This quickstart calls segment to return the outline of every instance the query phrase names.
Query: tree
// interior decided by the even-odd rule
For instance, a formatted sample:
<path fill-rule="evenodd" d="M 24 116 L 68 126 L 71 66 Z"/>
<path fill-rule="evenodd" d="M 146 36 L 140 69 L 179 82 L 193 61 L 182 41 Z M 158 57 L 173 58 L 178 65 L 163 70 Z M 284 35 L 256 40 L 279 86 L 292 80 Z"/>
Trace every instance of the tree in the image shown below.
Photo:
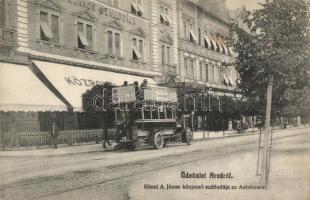
<path fill-rule="evenodd" d="M 99 123 L 102 122 L 101 127 L 103 128 L 104 142 L 103 141 L 104 148 L 106 140 L 108 144 L 110 144 L 109 139 L 108 133 L 107 129 L 111 127 L 110 126 L 114 124 L 113 118 L 114 114 L 113 110 L 109 109 L 110 101 L 111 103 L 112 92 L 112 88 L 115 87 L 112 83 L 108 82 L 106 82 L 102 85 L 97 85 L 92 88 L 91 89 L 86 91 L 82 96 L 82 106 L 84 111 L 89 113 L 90 115 L 94 115 L 99 117 L 100 118 Z"/>
<path fill-rule="evenodd" d="M 282 108 L 287 105 L 284 100 L 283 96 L 288 89 L 302 89 L 309 78 L 309 61 L 310 55 L 308 46 L 309 44 L 309 8 L 306 0 L 277 0 L 267 1 L 261 5 L 261 8 L 252 12 L 246 10 L 242 13 L 241 17 L 249 27 L 250 33 L 234 26 L 234 30 L 237 34 L 238 40 L 232 42 L 233 49 L 237 53 L 236 62 L 237 70 L 240 76 L 241 82 L 239 86 L 243 93 L 250 97 L 258 97 L 262 103 L 266 106 L 265 117 L 264 149 L 262 171 L 263 177 L 263 181 L 266 185 L 268 180 L 267 176 L 268 172 L 267 146 L 269 145 L 270 129 L 270 120 L 272 107 Z"/>

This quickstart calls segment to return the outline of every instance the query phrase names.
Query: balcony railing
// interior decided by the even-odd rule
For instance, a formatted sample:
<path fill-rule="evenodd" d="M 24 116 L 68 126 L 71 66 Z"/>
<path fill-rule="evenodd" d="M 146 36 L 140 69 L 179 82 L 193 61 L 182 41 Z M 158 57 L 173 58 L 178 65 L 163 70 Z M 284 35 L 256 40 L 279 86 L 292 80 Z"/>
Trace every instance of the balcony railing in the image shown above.
<path fill-rule="evenodd" d="M 234 58 L 231 56 L 225 55 L 216 51 L 205 48 L 197 44 L 194 44 L 187 40 L 183 39 L 180 38 L 179 41 L 180 41 L 179 46 L 180 49 L 186 51 L 186 52 L 190 52 L 194 54 L 198 55 L 202 57 L 213 58 L 211 59 L 216 60 L 222 62 L 230 63 L 234 61 Z"/>
<path fill-rule="evenodd" d="M 109 64 L 116 65 L 123 67 L 130 68 L 130 69 L 147 70 L 152 70 L 149 65 L 145 62 L 132 60 L 128 60 L 124 58 L 120 57 L 110 56 L 112 55 L 107 55 L 103 58 L 104 62 L 105 62 Z"/>
<path fill-rule="evenodd" d="M 0 45 L 3 46 L 15 46 L 17 44 L 16 37 L 16 31 L 14 30 L 8 29 L 1 27 L 0 28 Z"/>

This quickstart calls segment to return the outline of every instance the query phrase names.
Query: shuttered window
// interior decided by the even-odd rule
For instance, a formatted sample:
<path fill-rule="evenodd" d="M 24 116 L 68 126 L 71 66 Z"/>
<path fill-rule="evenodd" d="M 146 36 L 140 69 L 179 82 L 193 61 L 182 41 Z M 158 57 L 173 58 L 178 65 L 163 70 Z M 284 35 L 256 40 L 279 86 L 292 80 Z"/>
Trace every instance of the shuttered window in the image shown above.
<path fill-rule="evenodd" d="M 144 47 L 143 41 L 142 39 L 134 38 L 132 40 L 132 59 L 134 60 L 138 60 L 143 61 L 144 49 L 143 45 Z"/>
<path fill-rule="evenodd" d="M 108 31 L 108 54 L 112 55 L 113 53 L 113 32 L 112 31 Z"/>
<path fill-rule="evenodd" d="M 40 11 L 39 21 L 40 31 L 40 40 L 58 44 L 60 43 L 60 19 L 59 15 L 52 13 L 44 11 Z"/>
<path fill-rule="evenodd" d="M 0 27 L 4 27 L 5 25 L 5 15 L 6 11 L 5 6 L 5 0 L 0 0 Z"/>
<path fill-rule="evenodd" d="M 113 31 L 109 30 L 108 33 L 108 54 L 111 55 L 119 57 L 121 56 L 121 37 L 120 33 Z"/>
<path fill-rule="evenodd" d="M 60 38 L 59 23 L 59 16 L 53 15 L 51 15 L 51 24 L 52 28 L 53 40 L 51 40 L 55 43 L 60 43 Z"/>
<path fill-rule="evenodd" d="M 117 56 L 121 56 L 121 52 L 120 54 L 121 50 L 121 41 L 120 34 L 119 33 L 115 33 L 115 55 Z"/>
<path fill-rule="evenodd" d="M 93 49 L 94 43 L 94 28 L 92 24 L 90 24 L 83 22 L 78 22 L 77 25 L 77 36 L 78 48 L 82 49 L 86 49 L 90 50 Z"/>

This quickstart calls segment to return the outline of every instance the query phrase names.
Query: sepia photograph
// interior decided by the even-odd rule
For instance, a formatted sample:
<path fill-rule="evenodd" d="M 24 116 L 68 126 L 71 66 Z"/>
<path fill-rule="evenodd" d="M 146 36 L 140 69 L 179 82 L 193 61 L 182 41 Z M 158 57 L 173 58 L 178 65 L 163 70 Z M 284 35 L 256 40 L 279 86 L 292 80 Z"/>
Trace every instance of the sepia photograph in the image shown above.
<path fill-rule="evenodd" d="M 310 200 L 310 0 L 0 0 L 0 200 L 221 200 Z"/>

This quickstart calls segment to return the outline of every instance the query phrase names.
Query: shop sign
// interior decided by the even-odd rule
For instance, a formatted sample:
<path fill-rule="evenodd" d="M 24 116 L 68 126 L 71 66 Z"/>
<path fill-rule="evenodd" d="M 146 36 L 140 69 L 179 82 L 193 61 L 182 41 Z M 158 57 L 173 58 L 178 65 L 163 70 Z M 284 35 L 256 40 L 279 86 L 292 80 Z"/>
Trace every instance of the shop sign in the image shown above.
<path fill-rule="evenodd" d="M 115 103 L 136 102 L 135 87 L 132 85 L 128 86 L 117 87 L 112 89 L 112 102 Z"/>
<path fill-rule="evenodd" d="M 71 3 L 70 4 L 92 12 L 99 18 L 102 17 L 109 17 L 113 19 L 113 20 L 117 20 L 122 22 L 132 24 L 136 24 L 135 19 L 135 18 L 126 13 L 118 11 L 109 7 L 104 6 L 96 4 L 95 3 L 88 0 L 67 0 L 67 3 Z"/>
<path fill-rule="evenodd" d="M 84 79 L 78 78 L 74 76 L 70 76 L 72 77 L 64 77 L 65 80 L 68 85 L 73 86 L 82 86 L 91 87 L 97 85 L 103 85 L 104 83 L 105 82 L 101 81 L 96 80 L 98 81 L 88 79 Z"/>
<path fill-rule="evenodd" d="M 165 102 L 172 101 L 176 101 L 177 97 L 176 92 L 176 90 L 172 88 L 163 87 L 155 86 L 157 87 L 152 87 L 144 89 L 144 100 L 149 101 Z"/>

